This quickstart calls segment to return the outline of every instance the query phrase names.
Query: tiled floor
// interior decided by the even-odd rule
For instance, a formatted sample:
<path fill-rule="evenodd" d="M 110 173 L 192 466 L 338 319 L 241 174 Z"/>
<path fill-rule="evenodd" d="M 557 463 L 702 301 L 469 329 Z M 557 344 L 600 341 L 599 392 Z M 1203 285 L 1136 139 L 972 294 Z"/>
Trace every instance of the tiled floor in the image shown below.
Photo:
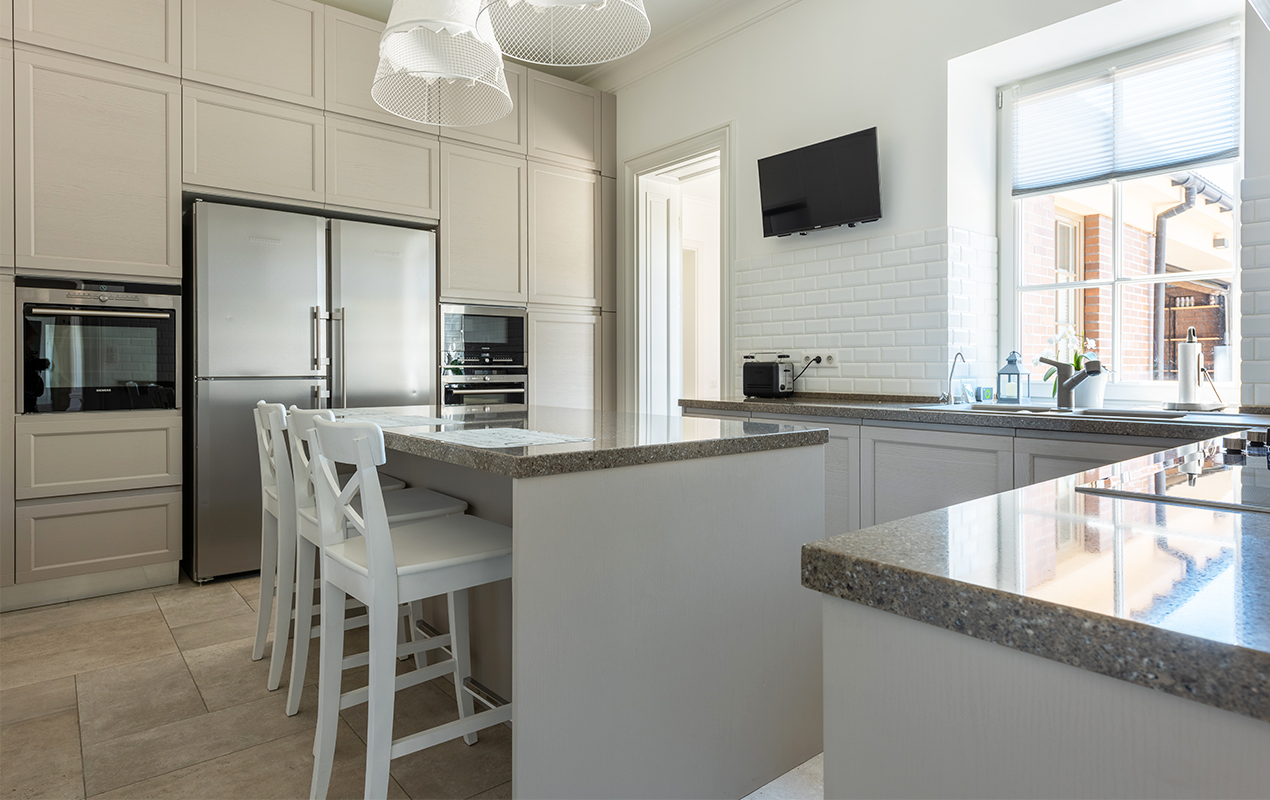
<path fill-rule="evenodd" d="M 269 660 L 250 661 L 258 578 L 196 585 L 184 581 L 176 586 L 0 614 L 0 798 L 303 798 L 309 791 L 316 702 L 314 688 L 306 688 L 297 717 L 284 714 L 288 670 L 284 670 L 282 688 L 272 693 L 265 688 Z M 393 761 L 390 798 L 502 798 L 511 796 L 511 730 L 500 726 L 481 732 L 478 744 L 468 747 L 460 739 Z M 342 712 L 330 798 L 361 797 L 363 787 L 365 706 Z M 396 714 L 398 735 L 457 718 L 452 684 L 436 681 L 398 693 Z M 364 630 L 348 632 L 349 653 L 365 647 Z M 308 684 L 316 684 L 317 641 L 310 650 Z M 366 681 L 350 669 L 346 689 Z"/>

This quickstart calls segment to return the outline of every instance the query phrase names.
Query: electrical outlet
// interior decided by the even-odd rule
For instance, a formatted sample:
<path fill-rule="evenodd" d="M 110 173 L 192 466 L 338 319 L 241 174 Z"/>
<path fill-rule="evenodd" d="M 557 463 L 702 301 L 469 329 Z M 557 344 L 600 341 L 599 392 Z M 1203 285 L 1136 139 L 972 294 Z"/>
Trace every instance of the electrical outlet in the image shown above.
<path fill-rule="evenodd" d="M 830 366 L 836 363 L 833 355 L 824 353 L 811 352 L 802 354 L 802 363 L 805 365 L 810 364 L 817 356 L 821 356 L 821 362 L 814 366 Z"/>

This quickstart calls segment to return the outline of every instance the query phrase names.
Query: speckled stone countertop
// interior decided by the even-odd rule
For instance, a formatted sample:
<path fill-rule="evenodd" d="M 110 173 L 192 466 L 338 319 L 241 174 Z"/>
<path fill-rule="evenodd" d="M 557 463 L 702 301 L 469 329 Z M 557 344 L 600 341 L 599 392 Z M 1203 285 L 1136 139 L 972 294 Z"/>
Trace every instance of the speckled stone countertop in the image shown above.
<path fill-rule="evenodd" d="M 846 534 L 803 546 L 802 585 L 817 591 L 1025 652 L 1270 722 L 1270 513 L 1240 512 L 1078 492 L 1076 486 L 1106 479 L 1152 491 L 1226 501 L 1266 497 L 1270 473 L 1262 455 L 1255 471 L 1205 473 L 1197 491 L 1179 466 L 1199 453 L 1222 460 L 1218 438 Z"/>
<path fill-rule="evenodd" d="M 1033 430 L 1197 440 L 1228 432 L 1270 425 L 1270 416 L 1194 413 L 1178 419 L 1159 419 L 1101 418 L 1071 413 L 1051 414 L 974 412 L 966 405 L 952 406 L 963 410 L 957 411 L 937 406 L 928 398 L 877 397 L 866 395 L 838 395 L 817 393 L 770 399 L 742 398 L 719 400 L 681 399 L 678 404 L 683 408 L 751 413 L 757 415 L 781 414 L 833 418 L 852 421 L 879 420 L 904 423 L 958 425 L 1013 429 L 1017 431 Z"/>
<path fill-rule="evenodd" d="M 440 407 L 434 406 L 410 406 L 376 409 L 346 409 L 339 412 L 352 418 L 369 411 L 390 412 L 394 415 L 442 418 L 445 424 L 384 428 L 385 444 L 389 449 L 515 478 L 525 478 L 821 444 L 828 442 L 828 431 L 803 424 L 777 425 L 745 421 L 653 416 L 535 406 Z M 423 433 L 474 428 L 517 428 L 591 439 L 587 441 L 497 449 L 476 448 L 419 436 Z"/>

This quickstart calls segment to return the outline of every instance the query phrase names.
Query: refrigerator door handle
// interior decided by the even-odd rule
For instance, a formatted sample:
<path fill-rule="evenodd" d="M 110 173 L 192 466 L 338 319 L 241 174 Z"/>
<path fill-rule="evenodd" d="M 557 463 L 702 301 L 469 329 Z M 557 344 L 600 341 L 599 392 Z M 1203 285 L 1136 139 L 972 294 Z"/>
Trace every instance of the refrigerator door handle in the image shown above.
<path fill-rule="evenodd" d="M 347 408 L 347 375 L 346 350 L 345 346 L 346 338 L 347 310 L 344 306 L 331 311 L 330 318 L 339 324 L 338 348 L 336 362 L 338 366 L 340 403 L 340 408 Z"/>
<path fill-rule="evenodd" d="M 320 324 L 321 318 L 321 311 L 320 306 L 312 306 L 311 311 L 312 335 L 312 368 L 316 370 L 320 368 L 321 354 L 321 328 Z"/>

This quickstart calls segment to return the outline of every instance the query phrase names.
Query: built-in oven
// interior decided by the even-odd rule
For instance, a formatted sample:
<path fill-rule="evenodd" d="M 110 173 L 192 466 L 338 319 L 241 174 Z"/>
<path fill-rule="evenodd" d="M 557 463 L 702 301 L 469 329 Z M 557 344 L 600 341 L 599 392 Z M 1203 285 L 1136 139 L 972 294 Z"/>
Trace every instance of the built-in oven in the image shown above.
<path fill-rule="evenodd" d="M 24 413 L 47 413 L 167 408 L 179 408 L 180 286 L 24 277 L 15 278 L 17 330 L 17 406 Z"/>
<path fill-rule="evenodd" d="M 526 312 L 524 308 L 444 304 L 440 308 L 442 346 L 440 360 L 442 404 L 446 406 L 524 404 L 528 402 L 528 369 L 526 343 Z"/>

